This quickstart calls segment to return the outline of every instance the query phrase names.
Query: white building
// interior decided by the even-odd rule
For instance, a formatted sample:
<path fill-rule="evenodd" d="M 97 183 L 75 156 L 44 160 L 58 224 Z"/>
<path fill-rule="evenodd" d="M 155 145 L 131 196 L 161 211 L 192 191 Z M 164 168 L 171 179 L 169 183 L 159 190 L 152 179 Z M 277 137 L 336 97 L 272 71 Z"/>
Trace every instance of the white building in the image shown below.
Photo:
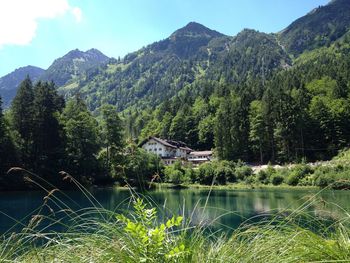
<path fill-rule="evenodd" d="M 211 161 L 213 158 L 213 152 L 211 151 L 192 151 L 188 156 L 187 160 L 195 165 L 199 165 L 199 164 Z"/>
<path fill-rule="evenodd" d="M 140 145 L 143 149 L 150 153 L 156 154 L 161 157 L 164 164 L 167 165 L 173 164 L 175 161 L 180 160 L 183 162 L 187 161 L 193 163 L 194 165 L 198 165 L 202 163 L 207 162 L 212 160 L 212 151 L 194 151 L 188 147 L 187 147 L 185 143 L 177 141 L 161 139 L 156 137 L 150 137 L 143 141 Z"/>
<path fill-rule="evenodd" d="M 170 140 L 165 140 L 155 137 L 150 137 L 150 138 L 144 141 L 140 144 L 140 148 L 141 147 L 148 152 L 153 153 L 161 157 L 166 165 L 174 163 L 177 159 L 186 160 L 188 155 L 192 150 L 183 143 L 181 142 Z"/>

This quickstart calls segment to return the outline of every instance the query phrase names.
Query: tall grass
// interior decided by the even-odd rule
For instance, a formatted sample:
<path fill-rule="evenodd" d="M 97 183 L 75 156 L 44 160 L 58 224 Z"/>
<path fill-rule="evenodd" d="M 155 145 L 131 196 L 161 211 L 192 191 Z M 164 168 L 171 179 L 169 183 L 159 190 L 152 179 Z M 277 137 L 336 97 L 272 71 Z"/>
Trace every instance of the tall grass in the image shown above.
<path fill-rule="evenodd" d="M 59 211 L 45 217 L 39 207 L 37 213 L 23 229 L 20 233 L 13 234 L 7 233 L 0 238 L 0 262 L 202 262 L 263 262 L 350 262 L 350 228 L 348 224 L 350 219 L 348 212 L 344 210 L 344 216 L 331 223 L 316 218 L 306 212 L 307 208 L 317 201 L 317 195 L 307 200 L 299 209 L 292 211 L 285 211 L 270 215 L 264 220 L 248 220 L 235 230 L 230 235 L 212 231 L 203 221 L 194 226 L 191 216 L 187 218 L 182 215 L 167 216 L 169 212 L 165 206 L 159 206 L 152 200 L 135 192 L 130 187 L 131 197 L 123 202 L 130 205 L 130 209 L 123 212 L 104 209 L 92 195 L 77 182 L 67 174 L 63 175 L 74 182 L 91 202 L 91 208 L 86 208 L 74 211 L 57 197 L 57 190 L 49 191 L 43 202 L 43 207 L 48 205 L 49 200 L 59 207 Z M 49 230 L 53 225 L 60 225 L 65 230 L 60 232 Z M 205 202 L 205 207 L 199 207 L 199 202 L 195 209 L 200 212 L 208 209 Z"/>

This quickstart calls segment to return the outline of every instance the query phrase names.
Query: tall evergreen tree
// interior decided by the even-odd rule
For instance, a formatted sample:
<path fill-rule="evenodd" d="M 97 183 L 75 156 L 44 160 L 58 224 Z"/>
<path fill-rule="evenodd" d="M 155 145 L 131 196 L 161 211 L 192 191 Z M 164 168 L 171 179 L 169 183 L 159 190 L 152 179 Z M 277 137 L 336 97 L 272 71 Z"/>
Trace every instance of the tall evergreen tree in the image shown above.
<path fill-rule="evenodd" d="M 49 170 L 56 173 L 55 169 L 62 166 L 64 157 L 63 130 L 59 123 L 58 116 L 63 109 L 62 100 L 57 93 L 53 83 L 42 82 L 38 82 L 34 88 L 33 117 L 33 132 L 34 156 L 35 160 L 34 163 L 36 172 L 40 172 L 40 169 Z"/>
<path fill-rule="evenodd" d="M 123 159 L 122 150 L 125 145 L 124 130 L 124 126 L 122 121 L 117 112 L 116 108 L 111 105 L 104 105 L 101 109 L 102 116 L 101 129 L 101 133 L 102 141 L 104 149 L 104 159 L 105 169 L 109 175 L 115 176 L 117 172 L 118 166 L 122 163 Z"/>
<path fill-rule="evenodd" d="M 0 96 L 0 178 L 3 176 L 10 167 L 15 165 L 17 161 L 17 156 L 14 145 L 10 136 L 8 126 L 5 120 L 2 109 L 2 99 Z M 0 181 L 1 183 L 1 178 Z"/>
<path fill-rule="evenodd" d="M 22 163 L 28 168 L 30 168 L 32 164 L 33 148 L 33 106 L 34 98 L 33 85 L 28 75 L 26 78 L 20 85 L 16 95 L 12 103 L 11 110 L 11 122 L 13 130 L 16 132 L 16 137 L 17 143 L 20 148 L 20 156 Z"/>
<path fill-rule="evenodd" d="M 99 149 L 98 134 L 98 124 L 91 114 L 88 110 L 86 105 L 80 97 L 78 96 L 68 102 L 62 114 L 62 122 L 64 126 L 64 130 L 66 135 L 66 151 L 68 155 L 67 159 L 69 172 L 79 179 L 90 178 L 94 176 L 98 170 L 98 165 L 96 156 Z"/>

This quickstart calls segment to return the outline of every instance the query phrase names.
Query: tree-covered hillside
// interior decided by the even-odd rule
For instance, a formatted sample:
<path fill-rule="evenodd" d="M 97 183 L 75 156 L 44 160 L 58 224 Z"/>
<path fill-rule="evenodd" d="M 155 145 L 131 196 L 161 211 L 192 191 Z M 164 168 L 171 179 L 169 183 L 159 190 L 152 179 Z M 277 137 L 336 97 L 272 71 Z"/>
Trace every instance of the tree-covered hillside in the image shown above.
<path fill-rule="evenodd" d="M 235 37 L 228 37 L 194 22 L 176 31 L 169 38 L 152 44 L 138 51 L 128 55 L 122 60 L 113 60 L 103 67 L 96 69 L 95 74 L 87 75 L 78 82 L 74 88 L 70 85 L 60 88 L 60 92 L 64 93 L 68 97 L 77 92 L 85 97 L 90 108 L 94 110 L 104 103 L 110 103 L 116 105 L 119 110 L 123 110 L 129 107 L 142 108 L 149 106 L 155 107 L 165 100 L 174 96 L 188 85 L 199 79 L 209 79 L 233 83 L 238 83 L 248 78 L 253 78 L 259 76 L 268 77 L 274 71 L 288 66 L 291 62 L 288 56 L 279 45 L 274 35 L 270 35 L 251 30 L 245 30 Z"/>
<path fill-rule="evenodd" d="M 76 71 L 81 52 L 73 51 L 55 62 L 46 73 L 52 73 L 59 85 L 58 92 L 68 100 L 77 96 L 85 101 L 86 105 L 96 115 L 101 116 L 105 104 L 113 104 L 124 119 L 127 136 L 137 141 L 152 135 L 183 141 L 195 149 L 215 149 L 219 159 L 267 162 L 288 162 L 305 158 L 311 160 L 328 159 L 340 149 L 350 146 L 350 105 L 349 99 L 350 79 L 349 70 L 350 66 L 349 2 L 344 0 L 335 0 L 324 7 L 320 7 L 296 21 L 280 33 L 268 34 L 248 29 L 244 30 L 234 37 L 226 36 L 197 23 L 192 22 L 172 34 L 166 39 L 149 45 L 120 59 L 106 59 L 91 51 L 81 54 L 94 53 L 98 61 L 105 61 Z"/>
<path fill-rule="evenodd" d="M 41 78 L 43 80 L 54 81 L 58 86 L 62 86 L 79 77 L 84 74 L 90 70 L 99 66 L 107 62 L 110 59 L 102 53 L 96 49 L 91 49 L 85 52 L 76 49 L 69 52 L 61 58 L 56 59 L 50 67 L 46 70 Z"/>
<path fill-rule="evenodd" d="M 4 76 L 4 77 L 0 78 L 0 95 L 3 101 L 3 105 L 4 109 L 9 107 L 12 100 L 16 94 L 19 84 L 25 79 L 27 75 L 31 77 L 33 81 L 37 81 L 44 72 L 44 69 L 32 66 L 25 66 L 27 67 L 22 67 L 18 69 L 17 69 L 11 73 Z"/>
<path fill-rule="evenodd" d="M 297 20 L 280 33 L 281 43 L 286 47 L 287 51 L 294 55 L 298 55 L 307 50 L 312 50 L 320 47 L 329 45 L 347 32 L 350 28 L 350 1 L 346 0 L 333 0 L 327 5 L 318 7 L 305 16 Z"/>
<path fill-rule="evenodd" d="M 56 59 L 50 67 L 46 70 L 32 66 L 28 66 L 17 69 L 1 78 L 0 79 L 0 96 L 2 96 L 4 108 L 8 108 L 10 105 L 17 91 L 19 85 L 28 75 L 34 83 L 39 80 L 52 81 L 58 86 L 72 84 L 73 88 L 76 84 L 74 81 L 88 74 L 107 62 L 110 59 L 97 49 L 91 49 L 85 52 L 76 49 L 69 52 L 61 58 Z"/>

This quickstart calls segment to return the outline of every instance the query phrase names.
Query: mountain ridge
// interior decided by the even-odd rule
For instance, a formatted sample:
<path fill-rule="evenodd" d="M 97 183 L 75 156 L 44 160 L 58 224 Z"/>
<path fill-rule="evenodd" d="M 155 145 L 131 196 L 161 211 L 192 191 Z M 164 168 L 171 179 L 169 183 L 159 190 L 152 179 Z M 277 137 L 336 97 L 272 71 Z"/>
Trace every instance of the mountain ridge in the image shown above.
<path fill-rule="evenodd" d="M 2 97 L 4 106 L 2 107 L 7 108 L 10 106 L 10 103 L 16 94 L 18 86 L 24 79 L 28 75 L 32 80 L 34 82 L 38 80 L 45 70 L 41 68 L 35 66 L 27 65 L 29 66 L 21 67 L 16 69 L 12 72 L 0 78 L 0 94 Z"/>
<path fill-rule="evenodd" d="M 350 1 L 344 0 L 334 0 L 325 6 L 318 7 L 302 17 L 296 20 L 283 30 L 277 33 L 269 34 L 249 29 L 244 29 L 235 36 L 227 36 L 196 22 L 190 22 L 183 27 L 176 30 L 168 37 L 131 53 L 127 54 L 122 60 L 110 59 L 94 49 L 83 52 L 77 49 L 71 51 L 62 57 L 55 60 L 43 76 L 43 80 L 54 80 L 58 87 L 60 92 L 68 98 L 78 92 L 83 95 L 91 109 L 96 109 L 104 103 L 110 103 L 116 105 L 120 111 L 130 106 L 137 107 L 148 104 L 152 106 L 158 105 L 165 99 L 170 98 L 199 78 L 217 81 L 218 76 L 225 82 L 236 84 L 243 81 L 247 78 L 258 78 L 267 79 L 276 71 L 290 68 L 295 60 L 304 52 L 313 50 L 323 46 L 328 46 L 344 36 L 350 26 Z M 85 56 L 102 63 L 92 63 L 85 67 L 79 64 L 85 62 Z M 327 27 L 322 22 L 322 18 L 329 22 Z"/>

